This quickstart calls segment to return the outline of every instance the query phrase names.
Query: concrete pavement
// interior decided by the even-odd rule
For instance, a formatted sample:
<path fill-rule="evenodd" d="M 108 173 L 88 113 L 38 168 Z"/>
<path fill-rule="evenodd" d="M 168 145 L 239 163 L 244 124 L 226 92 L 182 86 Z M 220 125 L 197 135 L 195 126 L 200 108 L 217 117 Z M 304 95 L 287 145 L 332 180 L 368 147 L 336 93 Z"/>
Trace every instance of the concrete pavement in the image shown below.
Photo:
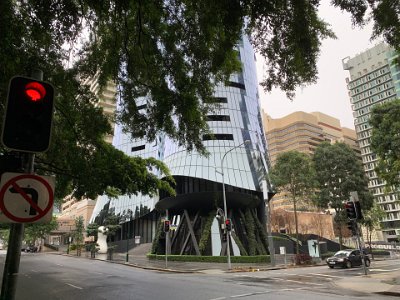
<path fill-rule="evenodd" d="M 128 264 L 126 261 L 126 254 L 115 253 L 112 261 L 108 260 L 105 254 L 97 254 L 95 259 L 102 260 L 113 263 L 125 264 L 134 267 L 157 270 L 167 272 L 192 273 L 217 274 L 221 274 L 231 272 L 250 272 L 265 271 L 275 269 L 280 269 L 293 266 L 286 266 L 282 264 L 273 267 L 269 264 L 237 264 L 239 263 L 232 264 L 232 270 L 227 270 L 227 264 L 221 263 L 191 262 L 185 262 L 167 261 L 167 263 L 163 260 L 150 260 L 143 254 L 130 254 Z M 344 278 L 333 281 L 333 283 L 340 288 L 352 290 L 360 292 L 371 293 L 376 293 L 380 294 L 400 297 L 400 269 L 388 272 L 358 276 Z M 91 257 L 83 251 L 82 257 Z"/>

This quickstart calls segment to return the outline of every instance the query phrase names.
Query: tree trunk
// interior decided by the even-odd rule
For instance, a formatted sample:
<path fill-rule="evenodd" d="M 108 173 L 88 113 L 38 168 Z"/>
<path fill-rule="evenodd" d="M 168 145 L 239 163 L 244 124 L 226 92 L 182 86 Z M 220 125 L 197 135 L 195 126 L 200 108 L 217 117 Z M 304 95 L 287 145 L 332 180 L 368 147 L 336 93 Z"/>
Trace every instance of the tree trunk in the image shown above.
<path fill-rule="evenodd" d="M 294 196 L 293 198 L 293 205 L 294 209 L 295 225 L 296 241 L 296 254 L 299 255 L 299 239 L 298 226 L 297 211 L 296 200 Z"/>

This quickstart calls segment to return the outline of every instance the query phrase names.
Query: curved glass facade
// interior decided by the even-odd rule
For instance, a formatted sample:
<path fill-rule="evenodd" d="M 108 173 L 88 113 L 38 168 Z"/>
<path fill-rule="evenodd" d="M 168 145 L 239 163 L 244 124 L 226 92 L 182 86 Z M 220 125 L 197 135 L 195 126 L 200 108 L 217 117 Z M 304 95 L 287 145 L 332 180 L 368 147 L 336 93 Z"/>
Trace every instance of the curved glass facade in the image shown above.
<path fill-rule="evenodd" d="M 117 199 L 99 198 L 93 213 L 92 222 L 104 207 L 118 215 L 124 215 L 128 210 L 132 210 L 134 219 L 144 215 L 154 210 L 157 204 L 158 210 L 179 208 L 184 209 L 186 205 L 199 207 L 208 206 L 206 191 L 221 194 L 222 188 L 222 171 L 226 188 L 228 205 L 259 207 L 263 202 L 261 190 L 261 181 L 268 171 L 267 147 L 263 129 L 258 92 L 258 82 L 256 76 L 255 56 L 251 45 L 247 37 L 243 36 L 237 47 L 242 65 L 242 71 L 232 76 L 229 83 L 225 86 L 218 86 L 215 92 L 215 100 L 218 104 L 218 108 L 207 117 L 209 126 L 215 136 L 203 135 L 204 144 L 209 152 L 209 156 L 205 157 L 195 151 L 189 152 L 161 133 L 156 140 L 150 143 L 140 140 L 131 141 L 129 137 L 117 126 L 113 143 L 115 147 L 130 155 L 138 155 L 142 157 L 154 157 L 164 162 L 169 168 L 177 183 L 176 189 L 178 197 L 170 198 L 162 194 L 152 198 L 143 195 L 133 196 L 122 196 Z M 137 105 L 145 108 L 145 100 Z M 195 197 L 203 192 L 202 197 Z"/>

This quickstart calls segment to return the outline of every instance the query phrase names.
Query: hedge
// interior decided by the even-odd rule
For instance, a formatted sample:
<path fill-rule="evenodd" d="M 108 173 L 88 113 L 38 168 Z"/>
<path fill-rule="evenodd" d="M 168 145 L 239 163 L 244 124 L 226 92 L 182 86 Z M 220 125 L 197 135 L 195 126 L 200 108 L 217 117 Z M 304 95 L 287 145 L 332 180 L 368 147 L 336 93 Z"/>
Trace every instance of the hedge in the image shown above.
<path fill-rule="evenodd" d="M 168 261 L 194 262 L 202 262 L 223 263 L 227 263 L 227 256 L 205 256 L 183 255 L 168 255 Z M 231 263 L 270 263 L 270 255 L 260 255 L 258 256 L 231 256 Z M 153 260 L 165 260 L 165 255 L 147 254 L 148 259 Z"/>

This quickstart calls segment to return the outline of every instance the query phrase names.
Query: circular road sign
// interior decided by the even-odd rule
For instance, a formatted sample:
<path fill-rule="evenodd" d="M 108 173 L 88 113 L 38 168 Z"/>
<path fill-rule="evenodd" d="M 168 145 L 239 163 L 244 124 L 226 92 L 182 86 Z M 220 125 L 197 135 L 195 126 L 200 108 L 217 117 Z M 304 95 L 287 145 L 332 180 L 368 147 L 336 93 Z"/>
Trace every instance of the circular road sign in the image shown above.
<path fill-rule="evenodd" d="M 39 220 L 45 217 L 53 207 L 54 197 L 53 189 L 49 182 L 43 177 L 32 174 L 7 173 L 15 176 L 7 179 L 1 188 L 0 193 L 0 211 L 9 219 L 17 223 L 31 223 Z M 29 211 L 23 208 L 29 207 Z M 6 172 L 3 176 L 7 174 Z"/>

